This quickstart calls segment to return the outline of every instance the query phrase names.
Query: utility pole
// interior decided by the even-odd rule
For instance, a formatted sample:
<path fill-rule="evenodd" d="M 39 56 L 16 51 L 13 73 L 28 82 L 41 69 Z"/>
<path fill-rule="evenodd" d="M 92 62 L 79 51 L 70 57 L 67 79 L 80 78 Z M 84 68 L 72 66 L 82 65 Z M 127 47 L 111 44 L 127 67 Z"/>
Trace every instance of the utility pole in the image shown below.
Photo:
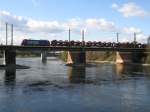
<path fill-rule="evenodd" d="M 82 43 L 84 40 L 84 33 L 85 33 L 83 29 L 82 31 Z"/>
<path fill-rule="evenodd" d="M 117 37 L 117 44 L 119 41 L 119 35 L 118 31 L 116 35 Z"/>
<path fill-rule="evenodd" d="M 0 44 L 1 46 L 2 44 L 2 39 L 1 38 L 2 38 L 0 34 Z M 1 25 L 1 21 L 0 20 L 0 25 Z M 1 29 L 1 28 L 0 26 L 0 31 Z"/>
<path fill-rule="evenodd" d="M 83 29 L 82 31 L 82 44 L 84 47 L 84 34 L 85 36 L 84 32 L 85 33 Z"/>
<path fill-rule="evenodd" d="M 70 44 L 71 32 L 70 27 L 69 30 L 69 36 L 68 45 L 70 48 Z"/>
<path fill-rule="evenodd" d="M 13 45 L 13 24 L 11 24 L 11 45 Z"/>
<path fill-rule="evenodd" d="M 136 33 L 134 33 L 134 44 L 136 41 Z"/>
<path fill-rule="evenodd" d="M 8 43 L 7 44 L 8 39 L 8 23 L 7 22 L 5 23 L 6 27 L 6 46 Z"/>
<path fill-rule="evenodd" d="M 147 40 L 147 44 L 150 45 L 150 35 Z"/>
<path fill-rule="evenodd" d="M 134 49 L 136 46 L 136 33 L 134 33 Z"/>

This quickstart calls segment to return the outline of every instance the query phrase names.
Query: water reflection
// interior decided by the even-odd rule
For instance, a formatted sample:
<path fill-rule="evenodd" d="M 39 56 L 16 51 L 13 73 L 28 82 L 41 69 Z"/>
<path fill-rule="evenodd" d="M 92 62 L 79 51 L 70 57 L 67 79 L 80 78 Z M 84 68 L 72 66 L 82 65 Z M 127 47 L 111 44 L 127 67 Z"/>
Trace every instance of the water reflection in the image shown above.
<path fill-rule="evenodd" d="M 143 76 L 144 74 L 143 75 L 144 70 L 142 65 L 136 65 L 122 64 L 116 64 L 115 67 L 115 72 L 118 77 L 121 77 L 126 75 L 127 76 L 134 77 Z"/>
<path fill-rule="evenodd" d="M 47 64 L 47 59 L 42 59 L 42 64 L 45 65 Z"/>
<path fill-rule="evenodd" d="M 56 60 L 52 60 L 48 61 L 46 66 L 42 64 L 40 59 L 34 58 L 19 59 L 19 63 L 32 66 L 31 68 L 26 70 L 16 70 L 11 68 L 4 70 L 0 70 L 0 112 L 10 112 L 37 111 L 58 112 L 62 111 L 67 112 L 85 112 L 121 112 L 150 112 L 149 103 L 150 105 L 150 81 L 146 77 L 138 78 L 138 80 L 134 80 L 136 75 L 133 77 L 129 77 L 133 74 L 140 74 L 150 73 L 150 67 L 143 67 L 139 68 L 139 66 L 128 65 L 116 64 L 118 65 L 104 64 L 97 64 L 93 66 L 83 67 L 70 67 L 66 66 L 63 62 Z M 119 80 L 115 77 L 121 77 L 121 80 Z M 122 80 L 124 76 L 127 79 Z M 67 82 L 69 78 L 69 83 Z M 130 78 L 128 81 L 128 77 Z"/>
<path fill-rule="evenodd" d="M 150 67 L 148 66 L 143 68 L 144 70 L 143 69 L 144 73 L 148 74 L 147 75 L 147 79 L 148 77 L 150 80 Z"/>
<path fill-rule="evenodd" d="M 68 75 L 70 83 L 84 83 L 85 81 L 86 76 L 85 73 L 86 69 L 85 71 L 85 67 L 68 67 Z"/>
<path fill-rule="evenodd" d="M 124 64 L 116 64 L 115 69 L 116 67 L 115 71 L 116 69 L 116 74 L 119 75 L 124 73 L 125 69 L 125 68 Z"/>
<path fill-rule="evenodd" d="M 7 69 L 6 67 L 5 73 L 5 77 L 4 82 L 5 80 L 5 85 L 12 86 L 14 86 L 16 81 L 16 69 L 12 67 L 8 67 Z"/>

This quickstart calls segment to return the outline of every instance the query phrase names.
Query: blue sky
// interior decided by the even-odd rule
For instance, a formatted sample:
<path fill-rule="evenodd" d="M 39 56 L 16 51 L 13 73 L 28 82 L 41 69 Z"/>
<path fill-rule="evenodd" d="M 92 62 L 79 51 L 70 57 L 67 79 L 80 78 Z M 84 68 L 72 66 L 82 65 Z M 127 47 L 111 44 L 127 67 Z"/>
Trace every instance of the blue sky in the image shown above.
<path fill-rule="evenodd" d="M 16 31 L 16 40 L 20 41 L 24 38 L 33 38 L 37 37 L 40 38 L 44 36 L 48 39 L 52 40 L 53 39 L 60 39 L 67 39 L 67 32 L 64 32 L 71 26 L 73 33 L 71 38 L 79 40 L 81 36 L 78 34 L 81 29 L 87 29 L 86 40 L 101 40 L 105 41 L 103 37 L 108 33 L 106 41 L 112 39 L 112 41 L 115 41 L 113 35 L 114 37 L 114 32 L 120 32 L 120 40 L 126 40 L 132 41 L 131 36 L 133 32 L 137 32 L 139 41 L 145 41 L 149 34 L 150 18 L 150 6 L 149 8 L 150 1 L 146 0 L 89 0 L 0 0 L 0 18 L 3 22 L 6 21 L 11 24 L 15 24 L 18 27 Z M 124 37 L 130 33 L 130 36 L 127 38 Z M 24 30 L 18 31 L 19 28 Z M 41 32 L 38 32 L 40 28 Z M 1 41 L 5 41 L 2 38 Z"/>

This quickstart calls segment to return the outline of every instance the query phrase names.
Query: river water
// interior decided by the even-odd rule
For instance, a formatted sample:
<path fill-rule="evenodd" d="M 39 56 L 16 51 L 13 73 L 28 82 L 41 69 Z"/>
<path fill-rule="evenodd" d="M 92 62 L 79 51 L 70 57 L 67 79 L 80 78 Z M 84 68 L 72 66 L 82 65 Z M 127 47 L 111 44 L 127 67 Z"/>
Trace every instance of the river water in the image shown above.
<path fill-rule="evenodd" d="M 48 58 L 47 63 L 42 63 L 40 58 L 17 58 L 17 64 L 23 65 L 30 66 L 30 69 L 5 70 L 0 69 L 0 112 L 150 112 L 150 67 L 144 67 L 137 65 L 125 65 L 117 64 L 119 65 L 111 64 L 89 64 L 85 67 L 71 67 L 65 66 L 65 63 L 54 57 Z"/>

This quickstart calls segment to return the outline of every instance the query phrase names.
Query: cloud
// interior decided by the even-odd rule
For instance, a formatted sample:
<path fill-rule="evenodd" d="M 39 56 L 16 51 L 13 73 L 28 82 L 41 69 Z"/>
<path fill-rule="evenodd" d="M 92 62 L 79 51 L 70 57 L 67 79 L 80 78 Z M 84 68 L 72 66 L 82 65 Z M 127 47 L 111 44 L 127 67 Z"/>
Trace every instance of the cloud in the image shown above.
<path fill-rule="evenodd" d="M 86 22 L 87 27 L 91 27 L 99 29 L 101 31 L 116 31 L 116 27 L 114 23 L 110 21 L 108 21 L 104 19 L 87 19 Z"/>
<path fill-rule="evenodd" d="M 114 22 L 101 18 L 90 18 L 86 19 L 76 18 L 72 18 L 68 20 L 64 21 L 50 20 L 47 21 L 37 20 L 25 17 L 19 16 L 17 16 L 5 11 L 0 11 L 0 17 L 3 22 L 4 25 L 2 26 L 5 31 L 5 22 L 8 22 L 10 26 L 10 24 L 14 24 L 14 35 L 16 39 L 15 40 L 16 43 L 20 43 L 22 39 L 27 38 L 31 38 L 50 39 L 48 40 L 55 39 L 66 39 L 68 29 L 71 28 L 72 32 L 72 36 L 73 36 L 78 39 L 79 38 L 81 37 L 81 30 L 86 28 L 87 32 L 93 34 L 90 32 L 94 31 L 94 36 L 98 34 L 98 32 L 110 32 L 108 33 L 116 32 L 120 31 L 121 33 L 132 34 L 135 32 L 138 33 L 138 39 L 140 40 L 144 40 L 145 38 L 144 39 L 145 36 L 140 28 L 134 27 L 117 28 L 117 26 Z M 124 39 L 132 40 L 130 39 L 129 39 L 124 36 L 125 37 L 121 37 L 122 41 Z M 115 8 L 119 7 L 118 6 L 114 4 L 113 7 Z M 96 36 L 95 38 L 91 38 L 91 40 L 96 39 Z M 3 32 L 4 38 L 5 36 L 5 32 Z M 97 36 L 99 37 L 103 37 L 103 35 L 101 36 Z M 88 38 L 90 39 L 90 36 L 88 35 L 89 36 Z M 114 35 L 114 34 L 115 33 L 111 34 Z M 101 39 L 103 38 L 98 38 Z"/>
<path fill-rule="evenodd" d="M 124 29 L 123 27 L 123 32 L 128 33 L 126 34 L 135 33 L 139 33 L 137 34 L 142 33 L 143 33 L 141 29 L 140 28 L 132 27 L 125 27 Z"/>
<path fill-rule="evenodd" d="M 113 9 L 118 9 L 119 6 L 117 5 L 119 4 L 113 3 L 112 6 Z"/>
<path fill-rule="evenodd" d="M 4 11 L 0 11 L 0 15 L 1 21 L 6 22 L 13 24 L 17 26 L 21 26 L 19 27 L 24 26 L 25 26 L 25 25 L 27 21 L 27 19 L 23 18 L 25 17 L 13 15 L 8 12 Z"/>
<path fill-rule="evenodd" d="M 67 31 L 69 27 L 70 28 L 72 32 L 76 34 L 80 34 L 81 33 L 81 29 L 85 29 L 85 25 L 83 20 L 81 18 L 75 17 L 76 18 L 72 18 L 68 20 L 63 22 L 63 24 L 65 27 Z"/>
<path fill-rule="evenodd" d="M 52 33 L 58 33 L 63 31 L 65 27 L 60 23 L 56 21 L 41 21 L 35 20 L 28 18 L 20 16 L 18 16 L 11 14 L 8 12 L 4 11 L 0 11 L 0 17 L 2 22 L 3 20 L 3 26 L 7 21 L 7 23 L 12 24 L 13 24 L 16 30 L 18 31 L 31 33 L 36 32 Z"/>
<path fill-rule="evenodd" d="M 86 19 L 85 20 L 78 18 L 72 18 L 66 21 L 60 22 L 55 20 L 53 21 L 50 20 L 48 21 L 35 20 L 33 19 L 20 16 L 18 16 L 11 14 L 8 12 L 4 11 L 0 11 L 0 16 L 2 20 L 7 22 L 11 24 L 14 24 L 15 27 L 17 27 L 18 31 L 31 32 L 36 32 L 53 33 L 60 33 L 67 30 L 68 28 L 72 28 L 70 29 L 78 31 L 77 30 L 81 31 L 81 29 L 91 29 L 91 28 L 100 30 L 101 31 L 114 31 L 115 28 L 115 24 L 113 22 L 105 20 L 106 19 L 94 19 L 96 18 Z"/>
<path fill-rule="evenodd" d="M 112 4 L 112 8 L 117 11 L 119 12 L 125 17 L 139 16 L 142 17 L 148 15 L 148 12 L 143 9 L 135 3 L 132 2 L 126 3 L 122 5 L 115 4 L 117 3 Z"/>
<path fill-rule="evenodd" d="M 72 29 L 76 29 L 83 26 L 83 23 L 81 19 L 79 18 L 73 18 L 69 19 L 66 23 L 66 26 L 68 26 Z"/>
<path fill-rule="evenodd" d="M 145 42 L 147 41 L 147 37 L 141 29 L 136 27 L 124 27 L 123 29 L 122 27 L 120 38 L 121 38 L 120 41 L 126 42 L 130 42 L 134 41 L 134 33 L 136 33 L 136 38 L 138 42 L 146 43 Z"/>
<path fill-rule="evenodd" d="M 54 33 L 59 33 L 64 32 L 62 31 L 66 28 L 62 25 L 60 25 L 62 24 L 56 21 L 38 21 L 30 19 L 29 19 L 26 24 L 27 28 L 29 28 L 30 31 L 35 32 L 39 32 Z"/>

